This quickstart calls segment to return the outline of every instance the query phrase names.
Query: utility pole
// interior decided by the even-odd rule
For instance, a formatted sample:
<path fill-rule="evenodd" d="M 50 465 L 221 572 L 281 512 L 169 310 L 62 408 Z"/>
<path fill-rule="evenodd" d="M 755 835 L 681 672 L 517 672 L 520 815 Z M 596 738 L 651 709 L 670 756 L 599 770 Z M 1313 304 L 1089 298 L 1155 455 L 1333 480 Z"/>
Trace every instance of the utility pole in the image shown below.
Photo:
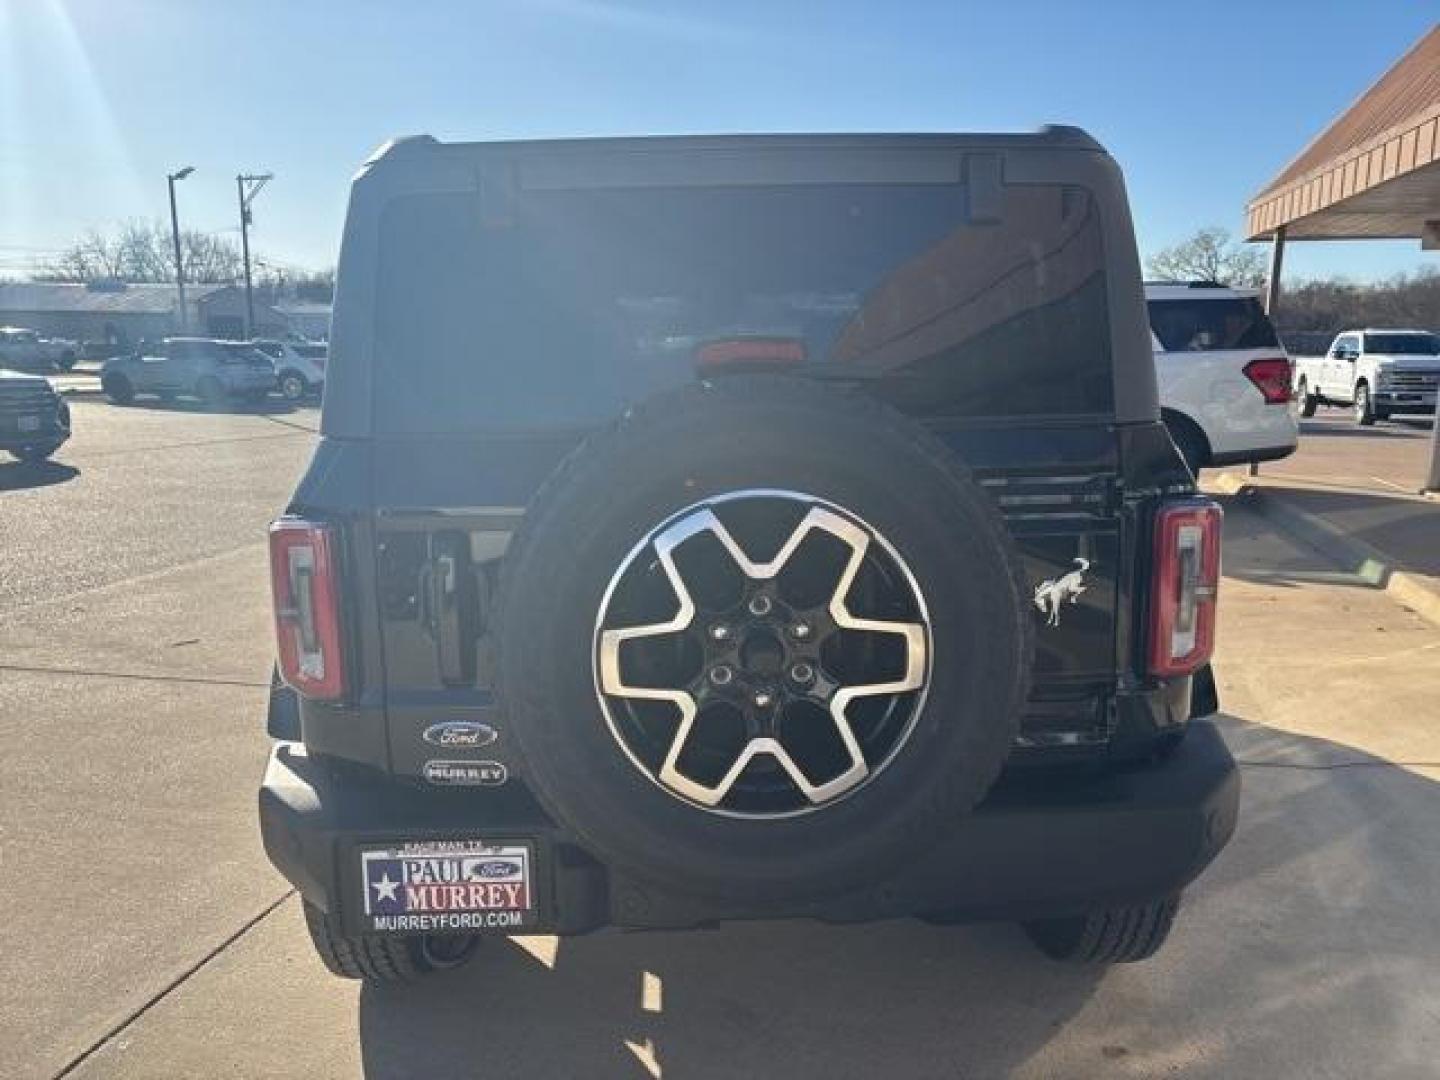
<path fill-rule="evenodd" d="M 260 191 L 274 175 L 269 173 L 258 175 L 237 175 L 237 190 L 240 212 L 246 307 L 245 335 L 248 340 L 254 338 L 253 288 L 250 255 L 248 240 L 248 228 L 252 221 L 251 204 Z"/>
<path fill-rule="evenodd" d="M 178 314 L 179 328 L 182 332 L 187 328 L 188 322 L 184 282 L 184 272 L 175 189 L 175 181 L 185 179 L 195 171 L 193 166 L 187 166 L 176 172 L 167 175 L 170 208 L 172 223 L 172 231 L 178 299 Z"/>

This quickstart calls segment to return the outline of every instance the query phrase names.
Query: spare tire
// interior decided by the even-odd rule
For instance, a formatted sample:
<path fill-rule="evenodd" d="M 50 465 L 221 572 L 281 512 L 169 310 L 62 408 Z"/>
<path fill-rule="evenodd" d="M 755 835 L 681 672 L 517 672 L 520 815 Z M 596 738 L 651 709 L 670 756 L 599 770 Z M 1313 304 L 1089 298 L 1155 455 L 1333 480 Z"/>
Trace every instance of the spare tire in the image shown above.
<path fill-rule="evenodd" d="M 1017 554 L 990 499 L 949 449 L 916 424 L 873 400 L 806 380 L 736 375 L 656 398 L 579 447 L 535 495 L 507 559 L 498 617 L 499 698 L 526 776 L 541 804 L 600 857 L 658 885 L 705 895 L 754 901 L 824 895 L 865 886 L 925 849 L 984 796 L 1006 759 L 1028 689 L 1033 625 Z"/>

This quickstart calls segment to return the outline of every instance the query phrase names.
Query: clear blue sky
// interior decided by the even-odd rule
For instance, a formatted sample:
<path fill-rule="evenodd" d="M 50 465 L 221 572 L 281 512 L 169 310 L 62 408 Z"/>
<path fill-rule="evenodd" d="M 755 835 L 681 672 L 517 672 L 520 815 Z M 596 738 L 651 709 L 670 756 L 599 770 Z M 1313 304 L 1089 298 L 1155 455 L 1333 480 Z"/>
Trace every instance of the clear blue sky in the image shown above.
<path fill-rule="evenodd" d="M 731 131 L 1026 130 L 1048 121 L 1082 124 L 1109 146 L 1127 174 L 1142 250 L 1156 250 L 1210 223 L 1240 231 L 1244 202 L 1430 27 L 1437 9 L 1426 2 L 1044 2 L 953 0 L 938 3 L 730 0 L 714 4 L 596 0 L 0 0 L 0 274 L 12 273 L 91 227 L 166 214 L 165 173 L 190 163 L 198 172 L 179 187 L 184 225 L 236 233 L 234 174 L 241 171 L 278 174 L 256 204 L 256 248 L 281 263 L 317 268 L 334 262 L 349 176 L 372 147 L 391 135 L 427 131 L 443 139 Z M 1286 267 L 1298 277 L 1339 272 L 1360 281 L 1438 261 L 1409 243 L 1293 245 Z"/>

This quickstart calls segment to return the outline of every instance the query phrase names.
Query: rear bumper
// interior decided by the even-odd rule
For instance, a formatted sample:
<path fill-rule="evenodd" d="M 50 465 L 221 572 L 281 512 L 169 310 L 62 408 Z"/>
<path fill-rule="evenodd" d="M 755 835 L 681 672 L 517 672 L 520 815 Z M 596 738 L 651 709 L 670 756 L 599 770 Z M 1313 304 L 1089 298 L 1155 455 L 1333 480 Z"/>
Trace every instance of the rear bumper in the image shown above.
<path fill-rule="evenodd" d="M 1212 453 L 1208 461 L 1212 467 L 1223 467 L 1254 462 L 1262 462 L 1282 459 L 1296 452 L 1297 444 L 1292 443 L 1286 445 L 1223 453 Z"/>
<path fill-rule="evenodd" d="M 680 928 L 726 920 L 799 917 L 848 922 L 939 912 L 961 919 L 1028 919 L 1081 913 L 1091 909 L 1137 903 L 1174 893 L 1197 877 L 1235 831 L 1240 785 L 1235 764 L 1212 722 L 1197 721 L 1179 747 L 1161 763 L 1085 776 L 1021 777 L 1003 784 L 928 855 L 886 879 L 865 882 L 853 892 L 820 901 L 742 904 L 663 889 L 601 865 L 525 800 L 491 804 L 486 798 L 405 786 L 346 773 L 344 781 L 294 743 L 276 744 L 258 798 L 265 850 L 276 867 L 314 905 L 337 914 L 358 933 L 361 889 L 358 845 L 432 840 L 499 839 L 532 842 L 537 854 L 538 930 L 576 934 L 608 925 L 636 928 Z"/>
<path fill-rule="evenodd" d="M 65 443 L 71 437 L 71 428 L 57 415 L 42 416 L 42 422 L 35 430 L 22 432 L 18 428 L 17 418 L 9 416 L 0 416 L 0 450 L 15 451 L 31 448 L 55 448 Z M 62 405 L 58 413 L 68 416 L 68 410 Z"/>

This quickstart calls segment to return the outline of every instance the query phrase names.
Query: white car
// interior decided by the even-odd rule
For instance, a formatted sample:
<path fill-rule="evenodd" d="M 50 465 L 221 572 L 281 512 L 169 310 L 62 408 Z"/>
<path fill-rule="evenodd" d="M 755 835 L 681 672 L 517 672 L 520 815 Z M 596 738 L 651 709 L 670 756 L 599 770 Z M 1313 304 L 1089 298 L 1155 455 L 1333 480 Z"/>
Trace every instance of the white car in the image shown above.
<path fill-rule="evenodd" d="M 1278 459 L 1295 452 L 1299 426 L 1290 406 L 1292 364 L 1255 292 L 1207 283 L 1147 283 L 1146 292 L 1163 420 L 1191 470 Z"/>
<path fill-rule="evenodd" d="M 328 355 L 328 347 L 325 343 L 269 340 L 257 340 L 251 344 L 272 359 L 276 374 L 276 386 L 283 397 L 290 401 L 299 401 L 314 393 L 322 393 L 325 376 L 325 366 Z"/>

